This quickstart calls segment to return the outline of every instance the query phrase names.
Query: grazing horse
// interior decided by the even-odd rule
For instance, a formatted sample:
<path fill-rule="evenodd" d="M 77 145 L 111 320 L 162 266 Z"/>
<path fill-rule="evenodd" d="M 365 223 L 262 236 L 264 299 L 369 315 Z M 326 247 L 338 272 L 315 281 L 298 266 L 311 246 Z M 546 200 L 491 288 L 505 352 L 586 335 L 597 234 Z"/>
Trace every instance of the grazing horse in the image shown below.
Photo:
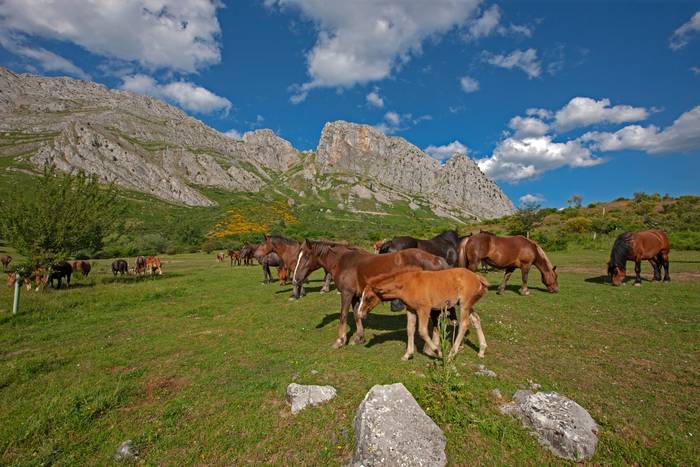
<path fill-rule="evenodd" d="M 72 265 L 73 271 L 74 272 L 81 271 L 83 279 L 84 278 L 86 278 L 89 274 L 91 270 L 91 264 L 87 261 L 81 260 L 77 260 L 79 261 L 74 261 Z"/>
<path fill-rule="evenodd" d="M 224 252 L 217 252 L 216 257 L 217 262 L 221 263 L 224 261 L 225 257 L 226 256 Z"/>
<path fill-rule="evenodd" d="M 291 266 L 299 263 L 301 245 L 296 241 L 277 235 L 264 235 L 264 242 L 260 244 L 256 250 L 256 255 L 264 255 L 273 251 L 279 255 L 287 269 L 288 274 L 293 271 Z M 303 280 L 295 280 L 293 275 L 293 291 L 290 300 L 297 299 L 306 294 L 304 286 L 304 282 L 308 276 L 304 276 Z M 324 285 L 319 293 L 327 293 L 330 289 L 330 284 L 332 277 L 327 269 L 325 271 Z"/>
<path fill-rule="evenodd" d="M 254 254 L 256 247 L 253 245 L 247 244 L 240 250 L 240 257 L 244 265 L 253 265 L 252 261 L 254 258 Z"/>
<path fill-rule="evenodd" d="M 230 258 L 230 266 L 233 266 L 234 262 L 239 266 L 241 265 L 241 255 L 240 251 L 236 250 L 228 250 L 227 254 Z"/>
<path fill-rule="evenodd" d="M 62 280 L 65 276 L 68 287 L 70 284 L 71 276 L 73 272 L 72 266 L 68 263 L 64 261 L 61 261 L 50 266 L 44 280 L 45 283 L 49 283 L 53 287 L 55 279 L 57 282 L 57 289 L 61 289 Z"/>
<path fill-rule="evenodd" d="M 128 264 L 126 260 L 122 259 L 117 259 L 112 262 L 111 268 L 114 276 L 118 274 L 125 275 L 123 274 L 128 274 Z"/>
<path fill-rule="evenodd" d="M 648 230 L 637 232 L 626 232 L 617 237 L 614 243 L 608 265 L 608 274 L 614 286 L 618 286 L 623 282 L 626 272 L 626 263 L 631 260 L 635 262 L 635 271 L 636 275 L 635 286 L 641 286 L 641 261 L 648 260 L 651 264 L 654 270 L 653 281 L 661 280 L 661 267 L 665 271 L 663 281 L 670 281 L 669 270 L 669 254 L 670 248 L 667 234 L 662 230 Z"/>
<path fill-rule="evenodd" d="M 361 249 L 344 245 L 327 242 L 319 242 L 305 241 L 302 245 L 299 260 L 294 273 L 297 281 L 302 277 L 306 277 L 310 269 L 318 264 L 326 270 L 330 271 L 337 288 L 341 295 L 341 306 L 338 336 L 332 347 L 337 348 L 344 346 L 347 340 L 346 327 L 348 312 L 351 305 L 354 310 L 357 305 L 368 280 L 373 277 L 383 273 L 390 273 L 409 266 L 415 266 L 425 270 L 441 270 L 449 267 L 445 259 L 418 249 L 412 248 L 392 253 L 375 255 Z M 362 322 L 359 316 L 355 314 L 356 331 L 351 343 L 356 344 L 364 342 L 364 330 Z"/>
<path fill-rule="evenodd" d="M 543 250 L 537 243 L 522 236 L 510 236 L 500 237 L 484 230 L 471 236 L 463 238 L 459 247 L 459 266 L 475 271 L 481 263 L 485 262 L 489 265 L 501 269 L 505 269 L 504 278 L 498 289 L 498 294 L 502 294 L 512 273 L 516 268 L 520 268 L 522 272 L 522 286 L 519 292 L 523 295 L 530 295 L 527 283 L 529 270 L 533 265 L 540 270 L 542 280 L 549 292 L 554 293 L 559 291 L 557 280 L 556 266 L 553 266 Z"/>
<path fill-rule="evenodd" d="M 0 257 L 0 262 L 2 263 L 3 271 L 6 271 L 9 265 L 12 260 L 12 257 L 8 255 L 3 255 L 5 256 Z"/>
<path fill-rule="evenodd" d="M 280 285 L 286 285 L 286 276 L 287 278 L 286 269 L 283 261 L 278 254 L 273 251 L 265 255 L 255 255 L 256 260 L 261 264 L 264 274 L 263 284 L 268 284 L 273 282 L 273 279 L 270 268 L 274 267 L 278 268 L 278 278 L 280 281 Z M 284 270 L 285 272 L 279 272 Z"/>
<path fill-rule="evenodd" d="M 138 275 L 142 275 L 145 274 L 146 270 L 147 262 L 145 257 L 143 256 L 138 256 L 136 259 L 134 272 Z"/>
<path fill-rule="evenodd" d="M 380 275 L 369 279 L 363 291 L 356 315 L 363 319 L 379 302 L 399 298 L 407 305 L 407 331 L 408 335 L 407 348 L 402 360 L 409 360 L 415 351 L 414 338 L 417 314 L 419 334 L 426 343 L 424 351 L 430 356 L 443 356 L 435 340 L 439 341 L 439 333 L 434 327 L 432 340 L 428 333 L 428 322 L 432 310 L 460 305 L 459 331 L 453 347 L 449 353 L 452 358 L 460 349 L 470 322 L 474 324 L 479 341 L 479 357 L 483 358 L 487 346 L 478 315 L 472 306 L 488 292 L 488 282 L 484 278 L 466 269 L 451 269 L 435 271 L 426 271 L 415 268 L 407 268 L 396 273 Z"/>
<path fill-rule="evenodd" d="M 27 291 L 31 291 L 33 283 L 35 286 L 35 291 L 39 291 L 40 287 L 46 283 L 48 276 L 45 272 L 44 268 L 40 266 L 35 266 L 32 271 L 29 277 L 24 278 L 24 285 Z M 17 278 L 16 273 L 7 273 L 8 275 L 7 285 L 11 288 L 14 288 Z"/>
<path fill-rule="evenodd" d="M 454 230 L 447 230 L 428 240 L 417 239 L 413 237 L 407 236 L 396 237 L 389 241 L 383 243 L 379 249 L 378 253 L 388 253 L 410 248 L 417 248 L 437 256 L 444 258 L 450 266 L 455 267 L 458 261 L 459 236 Z"/>
<path fill-rule="evenodd" d="M 146 268 L 150 276 L 156 273 L 159 275 L 162 275 L 161 265 L 161 261 L 159 257 L 155 256 L 148 256 L 146 263 Z"/>

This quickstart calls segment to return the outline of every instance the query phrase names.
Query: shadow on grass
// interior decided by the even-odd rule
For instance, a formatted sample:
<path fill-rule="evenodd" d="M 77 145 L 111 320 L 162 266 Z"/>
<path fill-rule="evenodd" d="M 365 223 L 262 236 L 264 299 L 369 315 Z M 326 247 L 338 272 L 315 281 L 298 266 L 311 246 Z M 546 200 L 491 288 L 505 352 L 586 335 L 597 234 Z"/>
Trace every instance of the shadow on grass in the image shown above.
<path fill-rule="evenodd" d="M 514 292 L 518 294 L 522 284 L 507 284 L 505 292 Z M 538 291 L 546 293 L 550 292 L 545 288 L 540 286 L 536 286 L 528 285 L 528 289 L 531 291 Z M 489 286 L 489 292 L 497 293 L 499 284 L 493 284 Z"/>
<path fill-rule="evenodd" d="M 585 282 L 599 284 L 607 285 L 611 286 L 611 282 L 609 276 L 604 275 L 597 276 L 591 277 L 584 279 Z M 626 276 L 623 281 L 623 285 L 634 282 L 635 278 L 634 276 Z M 649 279 L 644 277 L 640 277 L 642 282 L 654 282 Z"/>
<path fill-rule="evenodd" d="M 363 323 L 365 330 L 387 330 L 392 331 L 401 329 L 405 329 L 406 323 L 404 314 L 390 315 L 374 315 L 370 313 L 364 320 Z M 316 325 L 316 330 L 324 327 L 339 320 L 340 313 L 330 313 L 323 318 L 320 323 Z M 350 311 L 348 320 L 348 324 L 351 331 L 354 330 L 354 320 Z"/>

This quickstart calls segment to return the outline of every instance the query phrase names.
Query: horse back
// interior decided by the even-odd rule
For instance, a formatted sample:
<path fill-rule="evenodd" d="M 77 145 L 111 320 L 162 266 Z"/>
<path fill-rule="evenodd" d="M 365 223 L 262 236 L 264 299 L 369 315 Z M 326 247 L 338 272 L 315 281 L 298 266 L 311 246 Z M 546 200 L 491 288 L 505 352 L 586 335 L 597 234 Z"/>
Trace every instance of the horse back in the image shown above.
<path fill-rule="evenodd" d="M 635 232 L 632 236 L 634 255 L 639 258 L 648 258 L 653 257 L 660 253 L 668 253 L 670 248 L 667 234 L 662 230 L 657 229 L 653 230 Z"/>

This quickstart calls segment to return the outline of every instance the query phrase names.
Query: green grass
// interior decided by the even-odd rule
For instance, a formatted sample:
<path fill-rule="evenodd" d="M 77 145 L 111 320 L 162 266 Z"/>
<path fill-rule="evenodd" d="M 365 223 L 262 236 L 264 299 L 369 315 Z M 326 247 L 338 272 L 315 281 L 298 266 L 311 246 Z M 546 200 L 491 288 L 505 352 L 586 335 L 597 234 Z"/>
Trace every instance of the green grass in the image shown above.
<path fill-rule="evenodd" d="M 352 453 L 352 418 L 357 407 L 371 385 L 402 381 L 446 433 L 448 462 L 455 465 L 538 465 L 563 463 L 538 446 L 517 421 L 499 414 L 490 389 L 498 388 L 507 397 L 533 380 L 582 404 L 600 425 L 600 443 L 591 464 L 692 465 L 699 459 L 700 416 L 697 409 L 700 402 L 700 282 L 686 274 L 700 271 L 700 252 L 671 252 L 672 283 L 614 288 L 597 282 L 600 274 L 589 272 L 605 263 L 607 253 L 602 251 L 569 251 L 550 255 L 556 265 L 585 271 L 560 273 L 561 294 L 543 293 L 538 274 L 531 274 L 531 297 L 519 297 L 517 272 L 506 295 L 488 294 L 477 307 L 489 345 L 484 363 L 499 374 L 495 379 L 472 375 L 479 360 L 468 345 L 455 361 L 460 376 L 448 411 L 442 406 L 431 376 L 432 361 L 420 353 L 410 362 L 399 361 L 405 347 L 405 316 L 380 306 L 366 319 L 367 344 L 335 350 L 330 347 L 336 332 L 339 298 L 335 293 L 319 295 L 320 275 L 313 276 L 308 297 L 289 303 L 289 287 L 262 284 L 260 267 L 229 267 L 201 254 L 164 257 L 164 276 L 144 279 L 111 277 L 108 261 L 98 261 L 89 280 L 77 279 L 69 290 L 22 293 L 21 314 L 11 316 L 11 291 L 3 286 L 0 299 L 0 465 L 107 464 L 120 442 L 132 438 L 146 464 L 240 465 L 250 463 L 286 465 L 341 465 Z M 292 416 L 284 401 L 284 390 L 296 374 L 301 384 L 332 384 L 339 395 L 329 403 Z M 501 275 L 487 274 L 493 290 Z"/>

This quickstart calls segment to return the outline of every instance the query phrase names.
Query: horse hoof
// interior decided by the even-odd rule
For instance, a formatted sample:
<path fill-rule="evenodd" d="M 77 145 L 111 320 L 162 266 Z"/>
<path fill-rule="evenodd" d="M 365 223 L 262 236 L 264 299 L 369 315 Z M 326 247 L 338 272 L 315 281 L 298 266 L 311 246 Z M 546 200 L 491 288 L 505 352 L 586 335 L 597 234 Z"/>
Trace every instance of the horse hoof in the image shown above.
<path fill-rule="evenodd" d="M 365 341 L 364 337 L 359 337 L 361 338 L 354 338 L 352 339 L 350 344 L 353 345 L 363 344 Z"/>
<path fill-rule="evenodd" d="M 484 357 L 485 356 L 483 351 L 481 351 L 478 353 L 478 357 L 483 359 Z"/>
<path fill-rule="evenodd" d="M 289 297 L 288 300 L 289 301 L 296 301 L 297 299 L 298 298 L 291 296 L 293 297 Z"/>
<path fill-rule="evenodd" d="M 412 354 L 405 353 L 401 358 L 402 361 L 406 361 L 410 360 L 413 356 Z"/>
<path fill-rule="evenodd" d="M 343 340 L 338 339 L 333 343 L 332 348 L 337 349 L 338 349 L 342 348 L 345 344 Z"/>

